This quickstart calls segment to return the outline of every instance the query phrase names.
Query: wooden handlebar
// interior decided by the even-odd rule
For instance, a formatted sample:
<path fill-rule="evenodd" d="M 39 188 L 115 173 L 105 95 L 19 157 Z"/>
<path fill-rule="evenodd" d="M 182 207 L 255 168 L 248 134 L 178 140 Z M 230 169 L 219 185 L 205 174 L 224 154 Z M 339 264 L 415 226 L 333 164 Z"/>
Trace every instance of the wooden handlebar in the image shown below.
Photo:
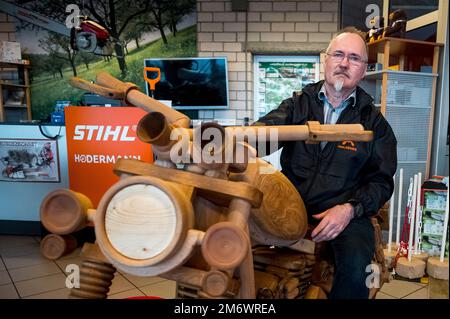
<path fill-rule="evenodd" d="M 96 81 L 99 85 L 110 88 L 117 89 L 123 88 L 126 83 L 119 80 L 107 72 L 103 71 L 100 71 L 96 76 Z M 134 84 L 131 85 L 135 86 Z"/>
<path fill-rule="evenodd" d="M 69 81 L 70 85 L 74 87 L 95 93 L 107 98 L 121 100 L 125 99 L 124 98 L 124 92 L 122 91 L 110 88 L 106 88 L 103 86 L 98 85 L 87 81 L 77 77 L 72 77 Z"/>
<path fill-rule="evenodd" d="M 103 70 L 97 74 L 96 78 L 97 84 L 91 83 L 82 79 L 75 77 L 70 80 L 70 84 L 75 87 L 99 94 L 108 98 L 117 99 L 122 99 L 130 104 L 140 108 L 147 112 L 159 112 L 166 118 L 168 123 L 175 127 L 189 128 L 190 119 L 185 115 L 171 108 L 139 91 L 135 84 L 128 82 L 122 82 Z M 354 124 L 322 125 L 318 122 L 314 121 L 310 121 L 305 125 L 283 126 L 267 126 L 265 137 L 268 142 L 270 139 L 270 133 L 273 128 L 277 130 L 277 137 L 279 141 L 292 141 L 305 140 L 310 143 L 314 143 L 322 141 L 340 141 L 347 140 L 367 142 L 373 140 L 373 133 L 370 131 L 364 131 L 362 124 Z M 262 126 L 250 126 L 243 130 L 256 130 Z M 234 128 L 226 128 L 234 130 Z"/>
<path fill-rule="evenodd" d="M 300 141 L 302 140 L 310 142 L 330 141 L 331 142 L 349 140 L 354 141 L 367 142 L 373 140 L 373 135 L 372 131 L 365 131 L 362 125 L 358 124 L 348 124 L 322 125 L 317 122 L 307 122 L 307 125 L 292 125 L 270 126 L 259 126 L 237 127 L 227 127 L 226 131 L 231 130 L 233 135 L 238 136 L 244 134 L 244 135 L 255 136 L 256 139 L 265 138 L 266 141 L 277 139 L 279 141 Z"/>
<path fill-rule="evenodd" d="M 176 127 L 188 128 L 191 120 L 185 115 L 175 110 L 139 91 L 135 84 L 128 82 L 123 82 L 104 71 L 97 73 L 96 80 L 97 84 L 91 83 L 82 79 L 75 77 L 70 80 L 70 84 L 75 87 L 92 92 L 93 92 L 108 98 L 124 100 L 127 103 L 140 108 L 147 112 L 159 112 L 165 115 L 169 123 Z"/>

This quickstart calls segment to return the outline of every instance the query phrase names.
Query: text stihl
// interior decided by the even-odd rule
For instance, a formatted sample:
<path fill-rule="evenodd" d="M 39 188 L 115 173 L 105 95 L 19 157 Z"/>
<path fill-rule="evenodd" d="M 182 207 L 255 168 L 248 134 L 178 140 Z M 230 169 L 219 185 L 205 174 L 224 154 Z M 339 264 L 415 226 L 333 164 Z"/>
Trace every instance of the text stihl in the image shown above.
<path fill-rule="evenodd" d="M 109 141 L 127 141 L 131 142 L 136 140 L 136 136 L 129 136 L 128 133 L 131 126 L 115 126 L 107 125 L 109 126 L 99 125 L 76 125 L 74 132 L 74 140 L 82 140 Z"/>

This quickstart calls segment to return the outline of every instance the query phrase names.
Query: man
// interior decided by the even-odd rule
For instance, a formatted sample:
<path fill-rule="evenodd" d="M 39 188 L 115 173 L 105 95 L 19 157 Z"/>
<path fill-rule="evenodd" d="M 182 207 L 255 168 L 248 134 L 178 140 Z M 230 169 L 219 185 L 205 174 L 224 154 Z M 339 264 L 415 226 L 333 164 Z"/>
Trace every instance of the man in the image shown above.
<path fill-rule="evenodd" d="M 301 93 L 282 102 L 279 107 L 257 121 L 254 125 L 301 125 L 309 121 L 317 121 L 328 124 L 362 124 L 366 130 L 373 130 L 374 138 L 372 142 L 323 142 L 317 145 L 307 144 L 303 141 L 282 143 L 281 159 L 282 171 L 296 187 L 305 203 L 310 224 L 318 224 L 310 234 L 315 242 L 329 241 L 334 254 L 335 264 L 335 277 L 329 298 L 368 298 L 369 290 L 366 284 L 366 269 L 374 255 L 374 230 L 370 219 L 390 197 L 393 191 L 393 177 L 397 167 L 396 148 L 396 139 L 390 126 L 373 104 L 373 100 L 358 84 L 365 74 L 368 55 L 365 35 L 353 27 L 343 30 L 330 42 L 325 60 L 325 80 L 305 87 Z"/>

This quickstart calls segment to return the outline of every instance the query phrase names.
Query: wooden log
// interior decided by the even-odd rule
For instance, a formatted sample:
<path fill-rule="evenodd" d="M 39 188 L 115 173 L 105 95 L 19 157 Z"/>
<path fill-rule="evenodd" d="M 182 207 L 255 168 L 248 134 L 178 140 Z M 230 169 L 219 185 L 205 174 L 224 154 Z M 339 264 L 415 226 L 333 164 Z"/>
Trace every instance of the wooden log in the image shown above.
<path fill-rule="evenodd" d="M 303 254 L 292 250 L 270 249 L 272 250 L 260 251 L 254 254 L 254 258 L 256 262 L 261 263 L 268 265 L 275 266 L 289 270 L 294 272 L 302 270 L 306 267 L 306 262 Z"/>
<path fill-rule="evenodd" d="M 402 257 L 397 260 L 396 268 L 395 269 L 397 274 L 403 277 L 410 279 L 414 279 L 423 277 L 425 273 L 426 264 L 424 261 L 417 259 L 412 259 L 410 262 L 406 257 Z"/>
<path fill-rule="evenodd" d="M 292 277 L 294 278 L 290 278 L 285 284 L 284 287 L 286 291 L 291 291 L 295 289 L 299 286 L 300 283 L 299 278 L 295 277 Z"/>
<path fill-rule="evenodd" d="M 442 280 L 447 280 L 448 282 L 449 276 L 449 260 L 445 258 L 443 262 L 441 262 L 439 257 L 430 257 L 427 262 L 427 272 L 431 277 Z"/>
<path fill-rule="evenodd" d="M 57 189 L 57 190 L 50 192 L 43 200 L 40 207 L 40 214 L 41 222 L 48 231 L 55 234 L 64 235 L 73 233 L 89 225 L 92 225 L 91 220 L 95 211 L 89 198 L 80 193 L 65 189 Z"/>
<path fill-rule="evenodd" d="M 159 276 L 163 278 L 175 281 L 180 284 L 196 287 L 197 289 L 202 288 L 207 293 L 214 297 L 222 295 L 228 290 L 236 289 L 236 280 L 231 278 L 226 274 L 220 271 L 215 270 L 209 271 L 205 271 L 184 266 L 181 266 Z"/>
<path fill-rule="evenodd" d="M 327 297 L 325 293 L 322 289 L 321 287 L 315 285 L 311 285 L 308 289 L 305 296 L 305 299 L 327 299 Z"/>
<path fill-rule="evenodd" d="M 300 289 L 296 288 L 293 290 L 289 291 L 285 293 L 285 298 L 288 299 L 294 299 L 298 296 L 300 291 L 298 290 Z"/>
<path fill-rule="evenodd" d="M 47 258 L 51 260 L 56 260 L 70 253 L 77 248 L 77 241 L 75 237 L 71 235 L 66 235 L 48 234 L 41 240 L 40 247 L 42 255 Z"/>
<path fill-rule="evenodd" d="M 424 261 L 426 264 L 429 257 L 429 254 L 425 252 L 421 252 L 419 253 L 414 253 L 412 257 L 414 259 L 416 259 Z"/>
<path fill-rule="evenodd" d="M 211 298 L 228 298 L 236 296 L 238 292 L 239 288 L 239 281 L 233 278 L 229 279 L 229 283 L 225 293 L 219 296 L 214 296 L 203 290 L 202 285 L 202 281 L 209 272 L 201 271 L 200 270 L 201 274 L 194 274 L 199 271 L 199 270 L 186 267 L 182 266 L 177 268 L 170 272 L 161 276 L 161 277 L 177 281 L 177 291 L 179 296 L 183 299 L 183 295 L 187 296 L 190 298 L 199 298 L 198 292 L 201 291 L 204 295 L 204 297 Z M 184 279 L 189 278 L 189 283 Z M 194 278 L 197 279 L 190 280 Z"/>
<path fill-rule="evenodd" d="M 279 281 L 280 281 L 279 277 L 278 277 L 273 274 L 267 272 L 255 270 L 254 273 L 255 279 L 255 283 L 257 298 L 271 299 L 275 298 L 278 285 Z"/>

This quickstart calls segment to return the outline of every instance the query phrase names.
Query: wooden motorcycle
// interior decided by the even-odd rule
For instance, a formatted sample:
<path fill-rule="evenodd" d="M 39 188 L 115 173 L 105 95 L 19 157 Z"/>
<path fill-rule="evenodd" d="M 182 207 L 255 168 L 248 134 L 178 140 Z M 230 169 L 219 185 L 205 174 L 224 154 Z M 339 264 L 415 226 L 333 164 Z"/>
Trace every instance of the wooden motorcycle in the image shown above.
<path fill-rule="evenodd" d="M 276 136 L 278 141 L 305 140 L 313 144 L 322 141 L 371 141 L 373 132 L 365 131 L 361 125 L 321 125 L 317 122 L 309 122 L 305 125 L 258 127 L 222 127 L 214 122 L 190 129 L 190 118 L 140 92 L 134 84 L 121 82 L 103 71 L 97 75 L 96 85 L 77 78 L 71 80 L 71 85 L 111 98 L 122 99 L 127 104 L 139 107 L 148 112 L 138 123 L 137 134 L 140 139 L 151 144 L 157 160 L 152 164 L 130 159 L 121 159 L 115 164 L 114 171 L 121 179 L 105 193 L 96 209 L 84 195 L 68 190 L 57 190 L 47 195 L 41 206 L 41 221 L 50 232 L 62 235 L 69 234 L 88 225 L 95 225 L 96 244 L 85 243 L 81 254 L 87 259 L 82 265 L 79 289 L 72 289 L 70 296 L 80 298 L 106 298 L 115 269 L 138 276 L 157 276 L 177 281 L 179 298 L 323 298 L 332 278 L 332 270 L 327 263 L 321 263 L 316 252 L 304 253 L 293 250 L 300 246 L 308 228 L 305 206 L 296 189 L 284 175 L 256 156 L 250 140 L 270 142 Z M 241 160 L 235 160 L 242 153 Z"/>

